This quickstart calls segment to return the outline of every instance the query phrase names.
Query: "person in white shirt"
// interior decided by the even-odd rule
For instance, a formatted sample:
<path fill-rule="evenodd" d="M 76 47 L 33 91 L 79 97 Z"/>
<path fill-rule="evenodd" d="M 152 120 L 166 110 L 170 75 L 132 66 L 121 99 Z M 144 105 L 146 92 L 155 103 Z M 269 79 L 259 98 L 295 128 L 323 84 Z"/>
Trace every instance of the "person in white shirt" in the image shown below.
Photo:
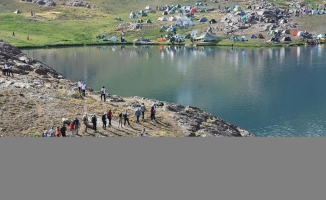
<path fill-rule="evenodd" d="M 54 131 L 55 133 L 54 128 L 55 127 L 51 127 L 51 128 L 48 132 L 48 137 L 54 137 Z"/>
<path fill-rule="evenodd" d="M 83 82 L 81 86 L 82 91 L 82 95 L 85 96 L 86 86 L 85 82 L 84 84 Z"/>
<path fill-rule="evenodd" d="M 4 75 L 8 75 L 8 67 L 7 63 L 5 63 L 4 68 Z"/>
<path fill-rule="evenodd" d="M 77 84 L 78 86 L 79 93 L 81 93 L 81 91 L 82 83 L 80 79 Z"/>
<path fill-rule="evenodd" d="M 102 97 L 104 97 L 104 103 L 106 99 L 106 90 L 104 86 L 101 88 L 101 100 L 102 102 Z"/>
<path fill-rule="evenodd" d="M 147 134 L 145 130 L 145 127 L 141 133 L 141 137 L 143 137 L 147 136 Z"/>

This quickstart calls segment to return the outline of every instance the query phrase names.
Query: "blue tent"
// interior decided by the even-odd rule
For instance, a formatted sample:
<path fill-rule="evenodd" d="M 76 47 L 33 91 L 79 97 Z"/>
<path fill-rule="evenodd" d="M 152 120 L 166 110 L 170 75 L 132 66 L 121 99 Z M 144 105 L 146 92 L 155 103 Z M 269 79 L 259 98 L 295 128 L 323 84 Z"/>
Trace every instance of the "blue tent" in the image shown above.
<path fill-rule="evenodd" d="M 199 19 L 199 22 L 206 22 L 207 20 L 207 18 L 205 17 L 203 17 Z"/>
<path fill-rule="evenodd" d="M 242 11 L 242 12 L 239 13 L 240 16 L 242 16 L 246 15 L 246 13 Z"/>

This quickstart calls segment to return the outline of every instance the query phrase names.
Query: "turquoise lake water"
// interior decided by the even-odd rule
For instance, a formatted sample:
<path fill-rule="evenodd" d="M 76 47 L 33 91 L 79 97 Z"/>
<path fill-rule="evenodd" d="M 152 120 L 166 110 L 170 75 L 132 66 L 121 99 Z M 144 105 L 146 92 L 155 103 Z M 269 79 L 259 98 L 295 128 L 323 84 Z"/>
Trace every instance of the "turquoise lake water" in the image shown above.
<path fill-rule="evenodd" d="M 98 90 L 104 85 L 109 93 L 124 96 L 139 96 L 177 103 L 185 106 L 190 105 L 201 108 L 231 123 L 250 131 L 258 136 L 326 136 L 326 56 L 325 45 L 317 46 L 288 47 L 276 48 L 226 48 L 208 47 L 195 49 L 182 47 L 162 46 L 100 46 L 35 49 L 24 49 L 23 52 L 49 65 L 72 81 L 84 80 L 89 87 Z"/>

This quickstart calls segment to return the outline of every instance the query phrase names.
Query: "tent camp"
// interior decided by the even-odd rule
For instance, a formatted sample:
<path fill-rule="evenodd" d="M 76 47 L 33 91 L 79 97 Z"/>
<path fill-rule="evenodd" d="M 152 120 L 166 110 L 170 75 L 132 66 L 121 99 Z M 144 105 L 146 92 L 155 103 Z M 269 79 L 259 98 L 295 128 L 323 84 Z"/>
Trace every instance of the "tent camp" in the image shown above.
<path fill-rule="evenodd" d="M 176 17 L 172 16 L 171 16 L 168 21 L 176 21 L 178 19 Z"/>
<path fill-rule="evenodd" d="M 18 14 L 22 13 L 20 12 L 22 11 L 17 10 L 13 13 Z"/>
<path fill-rule="evenodd" d="M 150 19 L 148 19 L 147 18 L 146 23 L 152 23 Z"/>
<path fill-rule="evenodd" d="M 199 22 L 206 22 L 207 20 L 207 18 L 205 17 L 201 17 L 199 20 Z"/>
<path fill-rule="evenodd" d="M 148 5 L 144 8 L 147 10 L 152 10 L 152 7 L 149 5 Z"/>
<path fill-rule="evenodd" d="M 210 19 L 209 22 L 210 24 L 214 24 L 218 22 L 214 19 Z"/>
<path fill-rule="evenodd" d="M 165 17 L 162 17 L 158 18 L 158 21 L 167 21 L 169 20 Z"/>
<path fill-rule="evenodd" d="M 130 12 L 129 18 L 136 18 L 136 14 L 132 12 L 131 14 Z"/>
<path fill-rule="evenodd" d="M 282 38 L 281 41 L 292 41 L 290 37 L 288 36 L 286 36 Z"/>
<path fill-rule="evenodd" d="M 194 24 L 191 20 L 191 19 L 185 16 L 181 16 L 183 17 L 178 18 L 176 22 L 177 25 L 181 27 L 181 26 L 186 27 L 190 26 L 194 26 Z"/>
<path fill-rule="evenodd" d="M 197 40 L 195 41 L 201 40 L 205 42 L 218 41 L 219 39 L 219 37 L 208 33 L 205 33 L 200 36 L 194 39 Z"/>
<path fill-rule="evenodd" d="M 197 13 L 198 11 L 199 10 L 195 7 L 194 7 L 189 11 L 192 13 Z"/>

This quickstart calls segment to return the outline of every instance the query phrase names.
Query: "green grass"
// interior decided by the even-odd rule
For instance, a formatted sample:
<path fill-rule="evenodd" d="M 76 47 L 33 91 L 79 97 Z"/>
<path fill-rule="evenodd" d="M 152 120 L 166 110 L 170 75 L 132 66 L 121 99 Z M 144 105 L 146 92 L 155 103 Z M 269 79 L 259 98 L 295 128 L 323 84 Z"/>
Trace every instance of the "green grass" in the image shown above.
<path fill-rule="evenodd" d="M 130 12 L 135 12 L 140 10 L 144 10 L 146 5 L 151 5 L 154 10 L 156 6 L 161 6 L 169 4 L 175 5 L 178 3 L 185 5 L 193 5 L 197 0 L 165 0 L 164 2 L 157 0 L 91 0 L 91 9 L 65 6 L 59 5 L 65 0 L 59 0 L 57 7 L 48 7 L 40 6 L 34 3 L 22 2 L 18 0 L 2 0 L 0 4 L 0 38 L 18 47 L 36 47 L 51 46 L 74 45 L 111 44 L 111 42 L 106 42 L 96 39 L 97 35 L 107 34 L 107 38 L 114 36 L 119 38 L 120 34 L 116 32 L 119 24 L 127 22 L 136 22 L 137 19 L 129 19 Z M 167 34 L 159 32 L 160 27 L 164 25 L 167 26 L 173 22 L 158 22 L 157 19 L 162 16 L 162 11 L 156 11 L 156 13 L 149 13 L 147 18 L 136 15 L 144 20 L 150 19 L 153 23 L 139 30 L 128 30 L 124 36 L 130 45 L 134 39 L 141 37 L 148 38 L 156 44 L 168 44 L 166 43 L 157 43 L 156 40 L 161 35 Z M 203 24 L 196 22 L 196 25 L 187 29 L 178 29 L 178 33 L 184 35 L 191 32 L 192 30 L 196 30 L 200 33 L 207 28 L 208 24 Z M 198 13 L 194 16 L 198 19 L 202 16 L 209 18 L 219 19 L 222 14 L 210 13 Z M 208 7 L 213 7 L 217 8 L 219 4 L 213 3 L 207 0 Z M 227 1 L 223 6 L 238 4 L 239 2 Z M 219 45 L 231 45 L 229 41 L 224 39 Z M 32 18 L 29 13 L 33 10 L 36 14 L 37 18 Z M 18 8 L 22 13 L 17 15 L 13 13 Z M 281 0 L 277 0 L 278 4 L 283 4 L 287 1 Z M 214 44 L 201 43 L 197 45 L 217 45 Z M 315 20 L 313 25 L 317 26 L 319 20 Z M 253 42 L 252 47 L 261 45 Z M 122 21 L 115 20 L 116 17 L 121 17 Z M 309 28 L 309 21 L 307 18 L 306 27 Z M 313 1 L 314 3 L 321 2 L 321 0 L 317 1 Z M 15 31 L 15 37 L 11 34 Z M 247 45 L 250 43 L 243 43 Z"/>

